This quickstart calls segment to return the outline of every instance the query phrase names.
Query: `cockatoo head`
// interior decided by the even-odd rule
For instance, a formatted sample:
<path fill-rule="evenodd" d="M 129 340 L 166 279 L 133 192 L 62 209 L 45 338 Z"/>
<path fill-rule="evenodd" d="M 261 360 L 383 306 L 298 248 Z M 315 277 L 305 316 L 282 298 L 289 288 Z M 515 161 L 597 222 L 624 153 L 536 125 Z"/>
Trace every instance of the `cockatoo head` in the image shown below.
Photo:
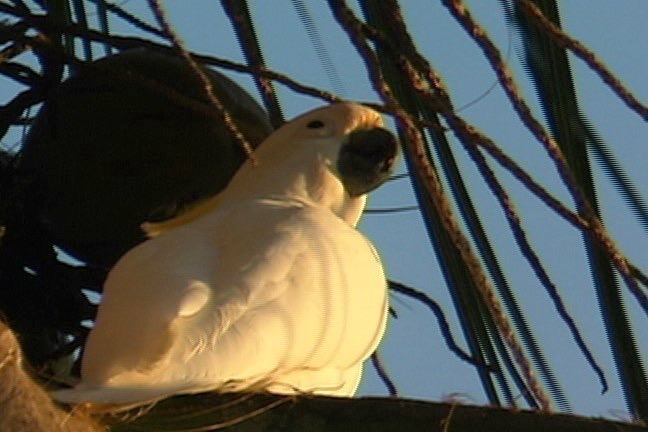
<path fill-rule="evenodd" d="M 228 188 L 239 197 L 242 187 L 255 194 L 279 194 L 305 198 L 326 206 L 353 225 L 357 222 L 364 205 L 367 193 L 376 188 L 388 178 L 394 167 L 398 152 L 397 140 L 394 135 L 385 128 L 380 114 L 365 106 L 349 103 L 336 103 L 304 114 L 286 123 L 267 138 L 255 153 L 256 163 L 248 160 L 233 179 Z"/>
<path fill-rule="evenodd" d="M 294 119 L 280 130 L 277 135 L 284 133 L 302 137 L 303 147 L 291 149 L 316 156 L 317 162 L 324 165 L 342 184 L 349 197 L 357 197 L 364 195 L 381 185 L 391 174 L 396 159 L 398 148 L 394 135 L 383 127 L 382 117 L 376 111 L 360 105 L 347 103 L 338 103 L 329 106 L 313 110 Z M 291 142 L 288 138 L 285 142 Z"/>

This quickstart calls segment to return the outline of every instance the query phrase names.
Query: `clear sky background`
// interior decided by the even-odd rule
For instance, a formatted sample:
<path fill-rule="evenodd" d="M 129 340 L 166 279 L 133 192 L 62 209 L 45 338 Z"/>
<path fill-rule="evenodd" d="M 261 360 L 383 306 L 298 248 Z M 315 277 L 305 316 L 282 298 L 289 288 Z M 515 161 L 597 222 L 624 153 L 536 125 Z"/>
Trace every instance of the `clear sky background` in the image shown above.
<path fill-rule="evenodd" d="M 502 213 L 459 144 L 450 137 L 455 153 L 487 230 L 519 300 L 576 413 L 626 418 L 625 409 L 592 287 L 579 233 L 555 216 L 504 171 L 495 169 L 514 199 L 528 233 L 596 357 L 602 365 L 612 388 L 603 396 L 596 377 L 572 341 L 565 325 L 559 320 L 545 292 L 518 251 Z M 496 78 L 479 50 L 438 1 L 402 0 L 405 18 L 418 47 L 442 75 L 461 114 L 492 138 L 554 194 L 572 207 L 567 193 L 541 147 L 522 126 L 496 83 Z M 362 62 L 322 1 L 306 1 L 343 86 L 331 84 L 289 0 L 257 0 L 249 1 L 268 67 L 309 85 L 325 88 L 351 100 L 379 102 L 370 85 Z M 433 316 L 416 301 L 393 295 L 392 303 L 400 318 L 390 320 L 380 354 L 402 397 L 441 400 L 457 397 L 469 403 L 487 403 L 474 368 L 458 359 L 446 348 Z M 646 45 L 648 34 L 648 3 L 643 0 L 612 2 L 605 0 L 563 0 L 560 4 L 564 28 L 594 50 L 642 102 L 648 101 Z M 390 278 L 425 291 L 443 306 L 458 342 L 465 347 L 449 296 L 418 211 L 381 215 L 366 215 L 359 228 L 378 246 Z M 572 57 L 571 63 L 584 113 L 617 156 L 644 198 L 648 189 L 648 129 L 639 116 L 627 110 L 588 68 Z M 229 21 L 216 1 L 187 2 L 165 1 L 172 24 L 192 51 L 244 62 Z M 606 226 L 633 263 L 648 270 L 647 233 L 626 211 L 617 193 L 598 169 L 597 188 L 603 206 Z M 508 59 L 523 90 L 539 119 L 541 114 L 517 53 L 520 47 L 518 35 L 505 23 L 499 1 L 466 1 Z M 389 183 L 371 195 L 370 208 L 398 207 L 416 204 L 408 179 Z M 280 100 L 287 119 L 324 103 L 295 93 L 278 85 Z M 635 318 L 636 334 L 645 356 L 648 345 L 648 322 L 630 298 L 629 309 Z M 368 364 L 359 395 L 386 395 L 385 388 Z M 120 2 L 121 6 L 150 22 L 154 22 L 143 1 Z M 130 26 L 113 19 L 111 29 L 114 34 L 139 34 Z M 227 74 L 257 96 L 251 80 L 243 74 Z M 0 92 L 3 104 L 13 91 L 3 80 Z M 17 135 L 6 138 L 2 145 L 9 146 L 19 140 Z"/>

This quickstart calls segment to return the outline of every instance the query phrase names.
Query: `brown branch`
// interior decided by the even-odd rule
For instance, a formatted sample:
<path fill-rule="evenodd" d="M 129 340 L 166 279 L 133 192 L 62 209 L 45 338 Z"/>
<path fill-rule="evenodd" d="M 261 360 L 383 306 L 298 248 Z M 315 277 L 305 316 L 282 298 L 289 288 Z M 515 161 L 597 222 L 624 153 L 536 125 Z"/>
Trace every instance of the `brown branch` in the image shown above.
<path fill-rule="evenodd" d="M 579 41 L 571 37 L 560 28 L 547 18 L 537 6 L 528 0 L 523 0 L 518 3 L 522 11 L 530 17 L 532 22 L 536 25 L 560 47 L 568 49 L 587 64 L 611 89 L 627 106 L 641 116 L 644 120 L 648 121 L 648 107 L 640 102 L 607 67 L 594 53 Z"/>
<path fill-rule="evenodd" d="M 234 28 L 242 50 L 250 66 L 255 70 L 265 68 L 265 63 L 260 46 L 247 5 L 247 2 L 243 0 L 221 0 L 222 6 L 229 18 L 231 23 Z M 265 77 L 258 75 L 254 75 L 255 81 L 265 106 L 268 111 L 271 123 L 275 129 L 280 127 L 284 122 L 283 115 L 279 104 L 277 95 L 271 80 Z"/>
<path fill-rule="evenodd" d="M 6 47 L 0 51 L 0 64 L 4 63 L 28 50 L 30 48 L 21 40 L 14 40 L 13 43 Z M 17 39 L 21 37 L 17 36 Z"/>
<path fill-rule="evenodd" d="M 292 397 L 264 394 L 249 395 L 243 394 L 203 394 L 174 398 L 161 402 L 144 415 L 128 423 L 114 424 L 111 428 L 112 432 L 159 429 L 167 424 L 177 424 L 176 418 L 180 414 L 192 427 L 191 431 L 264 432 L 278 431 L 295 432 L 332 432 L 365 431 L 400 432 L 405 431 L 450 432 L 545 432 L 648 432 L 644 426 L 601 419 L 500 408 L 471 406 L 454 403 L 440 403 L 402 399 L 369 397 L 356 399 L 306 396 Z M 193 410 L 198 411 L 199 415 L 191 417 Z"/>
<path fill-rule="evenodd" d="M 470 144 L 481 147 L 503 167 L 507 170 L 543 202 L 560 216 L 580 230 L 589 230 L 589 223 L 582 217 L 569 209 L 529 175 L 525 170 L 505 153 L 488 137 L 471 126 L 458 115 L 454 111 L 448 94 L 439 75 L 434 72 L 427 61 L 415 50 L 411 50 L 411 57 L 399 56 L 402 68 L 409 69 L 410 77 L 414 82 L 419 83 L 415 88 L 423 95 L 428 103 L 445 118 L 453 130 L 461 130 L 463 134 L 471 137 Z M 401 49 L 382 35 L 379 31 L 363 23 L 358 23 L 365 35 L 372 40 L 382 43 L 395 53 L 401 53 Z M 416 119 L 415 121 L 418 126 L 438 129 L 435 125 L 423 120 Z M 415 70 L 417 69 L 422 72 L 426 81 L 432 85 L 433 95 L 425 83 Z M 385 109 L 382 111 L 393 114 L 393 110 Z"/>
<path fill-rule="evenodd" d="M 495 44 L 488 36 L 486 30 L 475 21 L 467 8 L 461 0 L 443 0 L 443 3 L 457 21 L 482 50 L 499 80 L 516 113 L 523 123 L 543 146 L 554 163 L 561 178 L 575 201 L 578 208 L 583 210 L 587 218 L 596 218 L 589 202 L 582 192 L 578 183 L 570 169 L 558 144 L 551 138 L 542 125 L 533 115 L 530 108 L 526 103 L 514 80 L 513 75 Z"/>
<path fill-rule="evenodd" d="M 533 115 L 518 89 L 512 74 L 497 47 L 488 36 L 486 30 L 475 21 L 467 8 L 461 0 L 443 0 L 443 3 L 457 21 L 482 50 L 499 80 L 515 111 L 523 123 L 543 146 L 556 167 L 558 174 L 570 193 L 577 207 L 589 224 L 589 231 L 604 249 L 622 276 L 626 285 L 644 311 L 648 314 L 648 297 L 640 288 L 630 269 L 631 265 L 626 257 L 621 253 L 616 245 L 602 225 L 591 204 L 585 195 L 570 168 L 560 148 L 554 139 L 550 137 L 542 125 Z"/>
<path fill-rule="evenodd" d="M 6 105 L 0 106 L 0 137 L 4 136 L 11 125 L 16 123 L 26 109 L 33 105 L 42 102 L 45 97 L 44 91 L 29 89 L 18 94 L 9 102 Z"/>
<path fill-rule="evenodd" d="M 471 146 L 464 146 L 478 168 L 492 192 L 496 197 L 505 214 L 507 221 L 522 254 L 526 259 L 545 289 L 560 317 L 567 326 L 577 346 L 598 377 L 604 394 L 608 389 L 608 385 L 603 371 L 585 342 L 574 320 L 567 310 L 556 285 L 550 278 L 541 261 L 528 240 L 520 218 L 508 194 L 500 183 L 482 155 Z"/>
<path fill-rule="evenodd" d="M 396 281 L 390 280 L 388 282 L 389 289 L 414 299 L 429 309 L 435 315 L 439 329 L 448 349 L 463 361 L 481 368 L 489 369 L 489 365 L 484 365 L 464 351 L 456 342 L 451 332 L 450 326 L 440 305 L 425 293 L 416 289 Z"/>
<path fill-rule="evenodd" d="M 415 83 L 420 81 L 419 72 L 423 73 L 436 93 L 432 94 L 425 83 L 413 86 L 428 104 L 442 107 L 442 114 L 451 126 L 461 126 L 453 128 L 459 140 L 464 146 L 469 155 L 477 166 L 482 176 L 497 198 L 509 222 L 513 234 L 522 254 L 527 260 L 552 300 L 559 315 L 567 325 L 577 345 L 597 375 L 605 392 L 608 386 L 603 372 L 585 343 L 573 319 L 567 311 L 556 286 L 549 277 L 540 260 L 529 243 L 518 216 L 508 195 L 491 170 L 483 156 L 478 152 L 468 134 L 465 122 L 458 123 L 453 117 L 457 117 L 453 110 L 451 100 L 440 78 L 426 59 L 416 50 L 415 45 L 405 26 L 403 17 L 395 2 L 385 0 L 391 7 L 392 25 L 397 27 L 397 45 L 402 49 L 398 50 L 391 49 L 395 53 L 405 52 L 405 58 L 400 54 L 401 66 L 410 80 Z M 501 153 L 501 150 L 492 143 L 491 147 Z M 410 60 L 416 65 L 417 72 L 413 66 L 409 64 Z M 565 209 L 565 213 L 576 215 Z M 520 169 L 523 174 L 528 175 L 524 171 Z"/>
<path fill-rule="evenodd" d="M 383 383 L 386 387 L 390 396 L 393 397 L 398 397 L 398 391 L 395 384 L 389 375 L 377 351 L 376 351 L 371 355 L 370 360 L 377 374 Z"/>
<path fill-rule="evenodd" d="M 101 3 L 106 9 L 108 11 L 132 25 L 139 30 L 161 37 L 166 37 L 165 33 L 142 20 L 142 19 L 121 8 L 121 7 L 106 0 L 89 0 L 96 4 Z"/>
<path fill-rule="evenodd" d="M 506 343 L 530 388 L 542 409 L 549 411 L 551 404 L 541 385 L 538 381 L 510 323 L 482 268 L 479 260 L 475 255 L 469 242 L 461 231 L 451 206 L 433 169 L 430 165 L 426 155 L 421 134 L 415 123 L 406 111 L 402 109 L 381 75 L 378 59 L 365 40 L 362 26 L 352 11 L 343 0 L 329 0 L 330 7 L 336 19 L 346 31 L 351 41 L 365 62 L 370 81 L 388 107 L 392 109 L 400 126 L 407 137 L 404 143 L 411 155 L 415 168 L 413 175 L 417 176 L 436 209 L 448 234 L 456 246 L 485 302 L 491 312 L 503 338 Z"/>
<path fill-rule="evenodd" d="M 0 325 L 0 431 L 59 432 L 87 432 L 105 430 L 97 421 L 104 423 L 113 432 L 140 430 L 167 430 L 180 421 L 190 422 L 192 430 L 211 431 L 222 430 L 225 425 L 228 432 L 254 432 L 286 431 L 333 432 L 350 430 L 396 432 L 404 431 L 459 432 L 478 431 L 539 432 L 549 430 L 553 432 L 648 432 L 648 428 L 640 425 L 601 419 L 498 408 L 459 405 L 455 403 L 441 403 L 391 398 L 345 398 L 300 396 L 296 397 L 265 394 L 222 394 L 210 393 L 175 397 L 162 401 L 144 412 L 138 411 L 92 419 L 77 410 L 66 412 L 56 406 L 41 387 L 25 371 L 19 346 L 13 334 L 4 324 Z"/>
<path fill-rule="evenodd" d="M 215 109 L 220 119 L 229 132 L 231 137 L 240 145 L 248 157 L 254 162 L 253 149 L 247 140 L 239 130 L 228 111 L 224 106 L 216 94 L 213 93 L 211 81 L 201 69 L 188 51 L 184 48 L 184 44 L 175 32 L 167 18 L 162 6 L 161 0 L 149 0 L 149 5 L 155 17 L 165 33 L 167 37 L 172 43 L 176 51 L 184 60 L 199 80 L 210 103 Z"/>
<path fill-rule="evenodd" d="M 91 29 L 83 29 L 74 24 L 68 25 L 63 25 L 51 22 L 46 16 L 28 13 L 0 3 L 0 11 L 23 19 L 33 27 L 41 31 L 48 30 L 54 30 L 74 37 L 85 38 L 108 45 L 120 50 L 139 48 L 144 48 L 169 54 L 176 52 L 173 48 L 159 44 L 150 40 L 136 37 L 107 34 Z M 191 56 L 200 63 L 251 75 L 257 75 L 280 83 L 293 91 L 320 99 L 329 102 L 339 102 L 343 99 L 329 92 L 297 82 L 286 75 L 266 68 L 256 68 L 218 57 L 190 52 Z M 381 112 L 387 112 L 385 107 L 376 104 L 364 103 Z M 67 56 L 66 60 L 72 64 L 80 62 Z"/>
<path fill-rule="evenodd" d="M 49 21 L 46 16 L 21 12 L 0 3 L 0 12 L 4 12 L 24 19 L 34 27 L 41 30 L 55 30 L 64 34 L 80 38 L 86 38 L 93 41 L 109 45 L 114 48 L 120 50 L 143 48 L 169 54 L 176 53 L 173 48 L 145 39 L 136 37 L 107 34 L 91 29 L 83 29 L 73 24 L 69 25 L 62 25 Z M 253 67 L 226 59 L 204 54 L 189 51 L 190 55 L 200 63 L 254 76 L 262 77 L 280 83 L 292 91 L 332 103 L 344 101 L 344 99 L 330 92 L 298 82 L 285 74 L 263 67 Z M 360 100 L 360 103 L 384 114 L 393 114 L 392 110 L 380 104 Z M 85 67 L 83 62 L 62 52 L 57 52 L 67 63 L 79 67 Z M 58 49 L 43 39 L 31 38 L 30 42 L 44 49 L 53 50 Z M 435 130 L 439 130 L 439 126 L 422 119 L 415 119 L 416 124 L 422 127 L 428 127 Z"/>

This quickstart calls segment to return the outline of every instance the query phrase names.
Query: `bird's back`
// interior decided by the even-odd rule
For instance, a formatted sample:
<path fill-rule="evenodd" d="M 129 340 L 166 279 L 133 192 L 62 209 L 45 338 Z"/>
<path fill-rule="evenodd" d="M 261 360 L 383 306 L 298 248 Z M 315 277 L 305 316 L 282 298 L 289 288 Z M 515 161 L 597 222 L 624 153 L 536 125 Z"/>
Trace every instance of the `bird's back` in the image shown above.
<path fill-rule="evenodd" d="M 375 348 L 383 332 L 386 313 L 386 285 L 380 261 L 371 243 L 361 234 L 330 211 L 305 200 L 283 197 L 275 197 L 237 203 L 140 245 L 123 257 L 110 274 L 95 326 L 89 337 L 83 362 L 82 389 L 104 389 L 104 402 L 126 402 L 128 393 L 139 399 L 142 395 L 194 392 L 210 389 L 245 390 L 268 390 L 285 393 L 300 391 L 352 396 L 358 383 L 362 363 Z M 135 387 L 140 391 L 120 391 Z"/>

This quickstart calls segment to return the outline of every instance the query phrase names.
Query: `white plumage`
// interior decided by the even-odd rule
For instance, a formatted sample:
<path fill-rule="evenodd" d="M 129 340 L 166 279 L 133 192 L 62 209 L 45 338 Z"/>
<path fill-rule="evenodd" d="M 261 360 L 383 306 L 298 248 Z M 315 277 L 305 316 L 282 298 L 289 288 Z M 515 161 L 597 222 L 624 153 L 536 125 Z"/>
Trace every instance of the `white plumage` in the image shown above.
<path fill-rule="evenodd" d="M 59 401 L 128 404 L 146 402 L 174 394 L 207 391 L 264 390 L 281 393 L 307 392 L 346 396 L 353 395 L 360 379 L 363 361 L 374 351 L 383 334 L 387 310 L 386 281 L 378 254 L 372 245 L 355 227 L 364 207 L 367 191 L 378 186 L 391 170 L 396 154 L 395 138 L 382 128 L 381 116 L 366 107 L 344 103 L 321 108 L 298 117 L 274 132 L 255 153 L 256 164 L 248 160 L 212 205 L 207 205 L 199 217 L 137 246 L 120 259 L 108 276 L 95 324 L 89 336 L 82 361 L 82 380 L 75 388 L 52 393 Z"/>

